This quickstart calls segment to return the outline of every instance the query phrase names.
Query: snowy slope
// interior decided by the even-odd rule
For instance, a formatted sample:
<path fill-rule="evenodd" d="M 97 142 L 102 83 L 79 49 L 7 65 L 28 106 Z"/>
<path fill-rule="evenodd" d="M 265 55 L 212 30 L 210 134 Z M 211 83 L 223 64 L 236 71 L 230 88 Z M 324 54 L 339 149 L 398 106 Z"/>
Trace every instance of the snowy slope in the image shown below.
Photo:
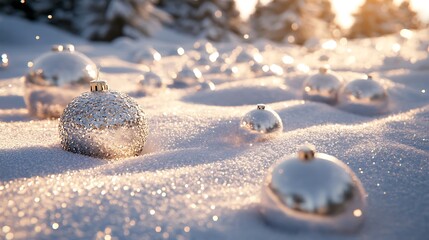
<path fill-rule="evenodd" d="M 197 91 L 193 89 L 170 89 L 144 97 L 135 94 L 139 75 L 145 70 L 142 65 L 130 61 L 130 53 L 151 46 L 161 52 L 167 52 L 180 46 L 190 50 L 194 40 L 165 31 L 155 38 L 140 42 L 123 39 L 110 43 L 90 43 L 45 25 L 39 25 L 0 15 L 0 32 L 5 33 L 0 35 L 0 51 L 9 54 L 10 67 L 0 73 L 0 239 L 426 239 L 429 232 L 429 82 L 428 31 L 417 32 L 409 39 L 397 35 L 374 39 L 368 39 L 317 46 L 311 51 L 295 46 L 267 46 L 263 41 L 256 43 L 268 63 L 281 65 L 281 58 L 286 54 L 294 58 L 283 75 L 256 77 L 248 70 L 247 64 L 240 64 L 237 79 L 223 74 L 203 74 L 218 85 L 215 91 Z M 137 157 L 110 161 L 88 157 L 63 151 L 59 146 L 58 120 L 39 120 L 27 115 L 23 98 L 23 82 L 20 78 L 27 69 L 27 63 L 50 48 L 53 43 L 71 43 L 94 60 L 101 69 L 101 77 L 108 80 L 111 89 L 122 91 L 133 95 L 149 116 L 150 134 L 145 153 Z M 294 153 L 298 146 L 306 142 L 314 144 L 318 150 L 335 156 L 347 163 L 357 174 L 367 191 L 369 204 L 364 227 L 356 234 L 322 234 L 312 232 L 290 233 L 266 225 L 258 214 L 258 203 L 262 180 L 268 167 L 284 156 Z M 356 115 L 325 104 L 302 101 L 301 88 L 304 79 L 325 63 L 329 63 L 347 82 L 369 72 L 387 88 L 391 102 L 389 114 L 371 117 Z M 267 103 L 278 112 L 284 123 L 284 131 L 277 139 L 254 143 L 243 141 L 238 132 L 239 119 L 257 103 Z M 165 77 L 189 61 L 186 55 L 165 57 L 152 70 Z M 227 54 L 236 44 L 223 44 L 216 47 Z M 396 43 L 402 47 L 398 53 Z"/>

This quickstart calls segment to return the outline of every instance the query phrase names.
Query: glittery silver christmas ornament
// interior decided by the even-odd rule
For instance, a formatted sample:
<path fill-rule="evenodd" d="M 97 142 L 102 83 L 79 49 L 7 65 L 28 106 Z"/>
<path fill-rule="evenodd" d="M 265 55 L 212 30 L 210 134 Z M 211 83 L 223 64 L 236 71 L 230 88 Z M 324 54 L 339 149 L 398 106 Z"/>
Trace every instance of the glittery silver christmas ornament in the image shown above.
<path fill-rule="evenodd" d="M 340 91 L 339 96 L 339 107 L 344 110 L 355 113 L 360 114 L 367 115 L 382 114 L 388 112 L 389 101 L 387 93 L 385 89 L 377 82 L 373 80 L 371 76 L 368 76 L 368 79 L 360 79 L 354 80 L 345 85 Z"/>
<path fill-rule="evenodd" d="M 45 53 L 35 60 L 33 65 L 29 71 L 25 76 L 25 87 L 24 98 L 30 114 L 42 118 L 55 118 L 59 117 L 68 103 L 74 98 L 86 90 L 90 81 L 94 80 L 97 76 L 98 71 L 96 65 L 87 57 L 81 53 L 74 51 L 74 45 L 68 45 L 67 49 L 60 45 L 54 45 L 51 52 Z"/>
<path fill-rule="evenodd" d="M 365 191 L 360 181 L 348 166 L 333 156 L 321 153 L 316 153 L 313 147 L 305 146 L 300 149 L 297 155 L 288 157 L 280 161 L 269 169 L 262 188 L 261 205 L 260 211 L 265 220 L 270 224 L 283 229 L 293 231 L 300 231 L 313 230 L 329 232 L 333 231 L 342 232 L 352 232 L 358 230 L 363 222 L 366 204 Z"/>
<path fill-rule="evenodd" d="M 303 97 L 306 100 L 321 102 L 330 104 L 334 104 L 337 102 L 337 98 L 338 92 L 342 85 L 342 81 L 325 67 L 321 67 L 318 74 L 313 75 L 307 79 L 304 84 Z"/>
<path fill-rule="evenodd" d="M 177 87 L 188 87 L 197 85 L 203 82 L 202 74 L 200 70 L 196 68 L 192 68 L 188 66 L 184 66 L 177 74 L 177 75 L 174 80 L 174 86 Z"/>
<path fill-rule="evenodd" d="M 255 109 L 245 114 L 240 123 L 240 127 L 247 133 L 260 135 L 263 134 L 270 134 L 275 133 L 282 132 L 283 128 L 282 120 L 276 112 L 269 107 L 263 104 L 258 104 Z"/>
<path fill-rule="evenodd" d="M 141 153 L 145 144 L 148 133 L 148 127 L 146 115 L 135 101 L 125 94 L 114 91 L 109 91 L 105 81 L 95 80 L 90 83 L 91 92 L 87 92 L 76 98 L 67 105 L 60 119 L 59 126 L 59 132 L 63 149 L 72 152 L 100 158 L 117 158 L 135 156 Z"/>

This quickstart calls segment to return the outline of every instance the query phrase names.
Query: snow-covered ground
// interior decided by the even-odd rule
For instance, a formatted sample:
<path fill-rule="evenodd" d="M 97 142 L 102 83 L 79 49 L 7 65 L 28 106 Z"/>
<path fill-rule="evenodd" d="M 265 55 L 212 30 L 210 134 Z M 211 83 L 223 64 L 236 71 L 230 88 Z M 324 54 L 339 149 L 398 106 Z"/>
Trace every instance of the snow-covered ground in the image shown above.
<path fill-rule="evenodd" d="M 185 48 L 185 56 L 166 56 L 151 69 L 166 78 L 188 61 L 194 39 L 164 30 L 152 39 L 137 42 L 122 38 L 112 43 L 91 43 L 48 26 L 26 22 L 15 18 L 0 16 L 0 52 L 8 53 L 10 66 L 0 73 L 0 239 L 427 239 L 429 220 L 429 34 L 427 29 L 412 34 L 409 39 L 407 33 L 373 39 L 316 43 L 304 48 L 290 45 L 280 46 L 261 41 L 255 44 L 268 64 L 278 64 L 284 68 L 283 75 L 255 76 L 246 63 L 238 64 L 238 76 L 203 71 L 203 77 L 216 83 L 216 91 L 198 91 L 193 88 L 178 89 L 170 88 L 145 96 L 136 94 L 137 81 L 144 70 L 143 65 L 131 61 L 133 54 L 150 46 L 165 54 L 179 47 Z M 128 93 L 137 100 L 149 117 L 150 134 L 145 153 L 137 157 L 108 161 L 63 151 L 59 143 L 58 120 L 38 120 L 28 115 L 23 98 L 23 82 L 20 77 L 27 71 L 27 63 L 50 49 L 51 44 L 71 43 L 94 60 L 101 70 L 101 77 L 109 82 L 110 88 Z M 368 205 L 365 224 L 358 233 L 348 234 L 307 232 L 293 233 L 273 228 L 265 224 L 258 214 L 258 205 L 262 181 L 268 167 L 284 156 L 294 153 L 298 146 L 306 142 L 314 144 L 318 150 L 335 156 L 349 165 L 361 180 L 368 194 Z M 305 79 L 327 63 L 348 82 L 370 72 L 387 89 L 390 100 L 390 114 L 372 116 L 363 116 L 343 111 L 334 106 L 302 100 L 302 84 Z M 279 113 L 285 129 L 277 138 L 263 142 L 244 142 L 238 132 L 240 118 L 258 103 L 266 103 Z M 221 53 L 231 54 L 237 43 L 215 45 Z M 286 54 L 295 60 L 286 65 L 281 60 Z M 249 49 L 249 45 L 242 44 L 242 48 Z"/>

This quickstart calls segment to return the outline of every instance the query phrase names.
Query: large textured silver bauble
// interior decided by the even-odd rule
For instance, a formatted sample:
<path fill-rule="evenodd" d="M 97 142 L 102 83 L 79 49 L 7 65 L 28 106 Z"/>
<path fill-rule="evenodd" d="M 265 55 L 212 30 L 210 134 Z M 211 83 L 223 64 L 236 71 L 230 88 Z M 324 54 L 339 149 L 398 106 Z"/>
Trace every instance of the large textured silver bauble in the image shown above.
<path fill-rule="evenodd" d="M 269 107 L 262 104 L 258 104 L 256 108 L 244 115 L 240 123 L 240 127 L 250 133 L 263 134 L 275 133 L 283 131 L 283 126 L 282 121 L 278 114 L 273 110 Z"/>
<path fill-rule="evenodd" d="M 362 224 L 366 206 L 365 191 L 360 181 L 348 166 L 333 156 L 321 153 L 315 153 L 314 148 L 307 146 L 301 148 L 297 155 L 286 157 L 270 168 L 263 184 L 260 210 L 264 218 L 268 223 L 286 230 L 295 231 L 309 230 L 326 231 L 352 232 L 358 230 Z"/>
<path fill-rule="evenodd" d="M 141 153 L 145 144 L 148 133 L 148 127 L 146 115 L 135 101 L 125 94 L 114 91 L 109 91 L 105 81 L 91 81 L 91 92 L 87 92 L 76 98 L 66 107 L 60 119 L 59 126 L 62 147 L 66 150 L 72 152 L 100 158 L 117 158 L 135 156 Z"/>
<path fill-rule="evenodd" d="M 370 115 L 381 114 L 385 113 L 389 111 L 389 102 L 388 95 L 385 89 L 377 82 L 373 80 L 371 76 L 368 76 L 368 79 L 360 79 L 354 80 L 345 85 L 340 91 L 339 96 L 339 107 L 344 110 L 355 113 L 365 115 Z"/>
<path fill-rule="evenodd" d="M 30 114 L 42 118 L 56 118 L 60 116 L 64 108 L 71 100 L 85 91 L 90 81 L 94 80 L 97 76 L 97 68 L 93 61 L 81 53 L 74 51 L 74 45 L 66 45 L 66 49 L 61 45 L 54 45 L 51 52 L 45 53 L 35 60 L 33 65 L 29 71 L 25 76 L 25 94 L 24 98 Z"/>
<path fill-rule="evenodd" d="M 337 98 L 338 92 L 342 85 L 342 81 L 336 76 L 327 69 L 329 68 L 321 67 L 318 73 L 310 77 L 305 81 L 303 91 L 303 98 L 306 100 L 321 102 L 330 104 L 334 104 L 337 102 Z"/>

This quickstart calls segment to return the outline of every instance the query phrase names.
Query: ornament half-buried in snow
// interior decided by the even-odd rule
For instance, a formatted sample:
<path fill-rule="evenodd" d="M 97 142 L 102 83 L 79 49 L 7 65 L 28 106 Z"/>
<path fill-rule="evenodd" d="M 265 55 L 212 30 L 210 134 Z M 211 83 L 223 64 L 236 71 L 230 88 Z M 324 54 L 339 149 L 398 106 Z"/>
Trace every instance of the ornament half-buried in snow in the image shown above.
<path fill-rule="evenodd" d="M 366 204 L 365 191 L 360 181 L 348 166 L 333 156 L 321 153 L 316 153 L 312 146 L 303 146 L 297 154 L 283 159 L 269 169 L 262 188 L 261 205 L 260 211 L 265 220 L 270 224 L 289 231 L 302 231 L 313 230 L 327 232 L 353 232 L 359 229 L 363 222 Z"/>
<path fill-rule="evenodd" d="M 25 87 L 24 98 L 30 114 L 40 118 L 56 118 L 60 116 L 66 106 L 71 100 L 85 91 L 90 81 L 96 79 L 98 72 L 97 68 L 93 61 L 81 53 L 75 51 L 73 45 L 68 44 L 64 46 L 60 45 L 54 45 L 51 52 L 46 53 L 37 58 L 29 71 L 25 76 Z"/>
<path fill-rule="evenodd" d="M 134 100 L 126 94 L 114 91 L 109 91 L 106 81 L 96 80 L 90 82 L 91 92 L 87 92 L 76 98 L 67 105 L 60 119 L 59 126 L 59 132 L 63 149 L 72 152 L 100 158 L 117 158 L 135 156 L 141 153 L 145 144 L 148 133 L 148 126 L 146 116 L 144 112 Z"/>
<path fill-rule="evenodd" d="M 276 112 L 269 107 L 263 104 L 257 104 L 256 109 L 252 110 L 244 115 L 245 116 L 241 119 L 240 126 L 243 131 L 245 135 L 249 135 L 254 136 L 258 140 L 263 140 L 268 138 L 272 136 L 277 133 L 282 132 L 283 128 L 282 120 Z"/>
<path fill-rule="evenodd" d="M 340 90 L 339 95 L 339 108 L 347 111 L 359 114 L 366 115 L 370 115 L 383 114 L 389 112 L 389 102 L 388 95 L 385 89 L 378 82 L 374 81 L 370 75 L 367 79 L 357 79 L 352 81 L 347 84 Z"/>
<path fill-rule="evenodd" d="M 303 93 L 303 98 L 306 100 L 321 102 L 330 104 L 334 104 L 337 102 L 337 98 L 338 92 L 342 85 L 342 81 L 330 71 L 328 66 L 324 66 L 319 69 L 319 73 L 313 75 L 306 80 L 304 84 Z"/>

